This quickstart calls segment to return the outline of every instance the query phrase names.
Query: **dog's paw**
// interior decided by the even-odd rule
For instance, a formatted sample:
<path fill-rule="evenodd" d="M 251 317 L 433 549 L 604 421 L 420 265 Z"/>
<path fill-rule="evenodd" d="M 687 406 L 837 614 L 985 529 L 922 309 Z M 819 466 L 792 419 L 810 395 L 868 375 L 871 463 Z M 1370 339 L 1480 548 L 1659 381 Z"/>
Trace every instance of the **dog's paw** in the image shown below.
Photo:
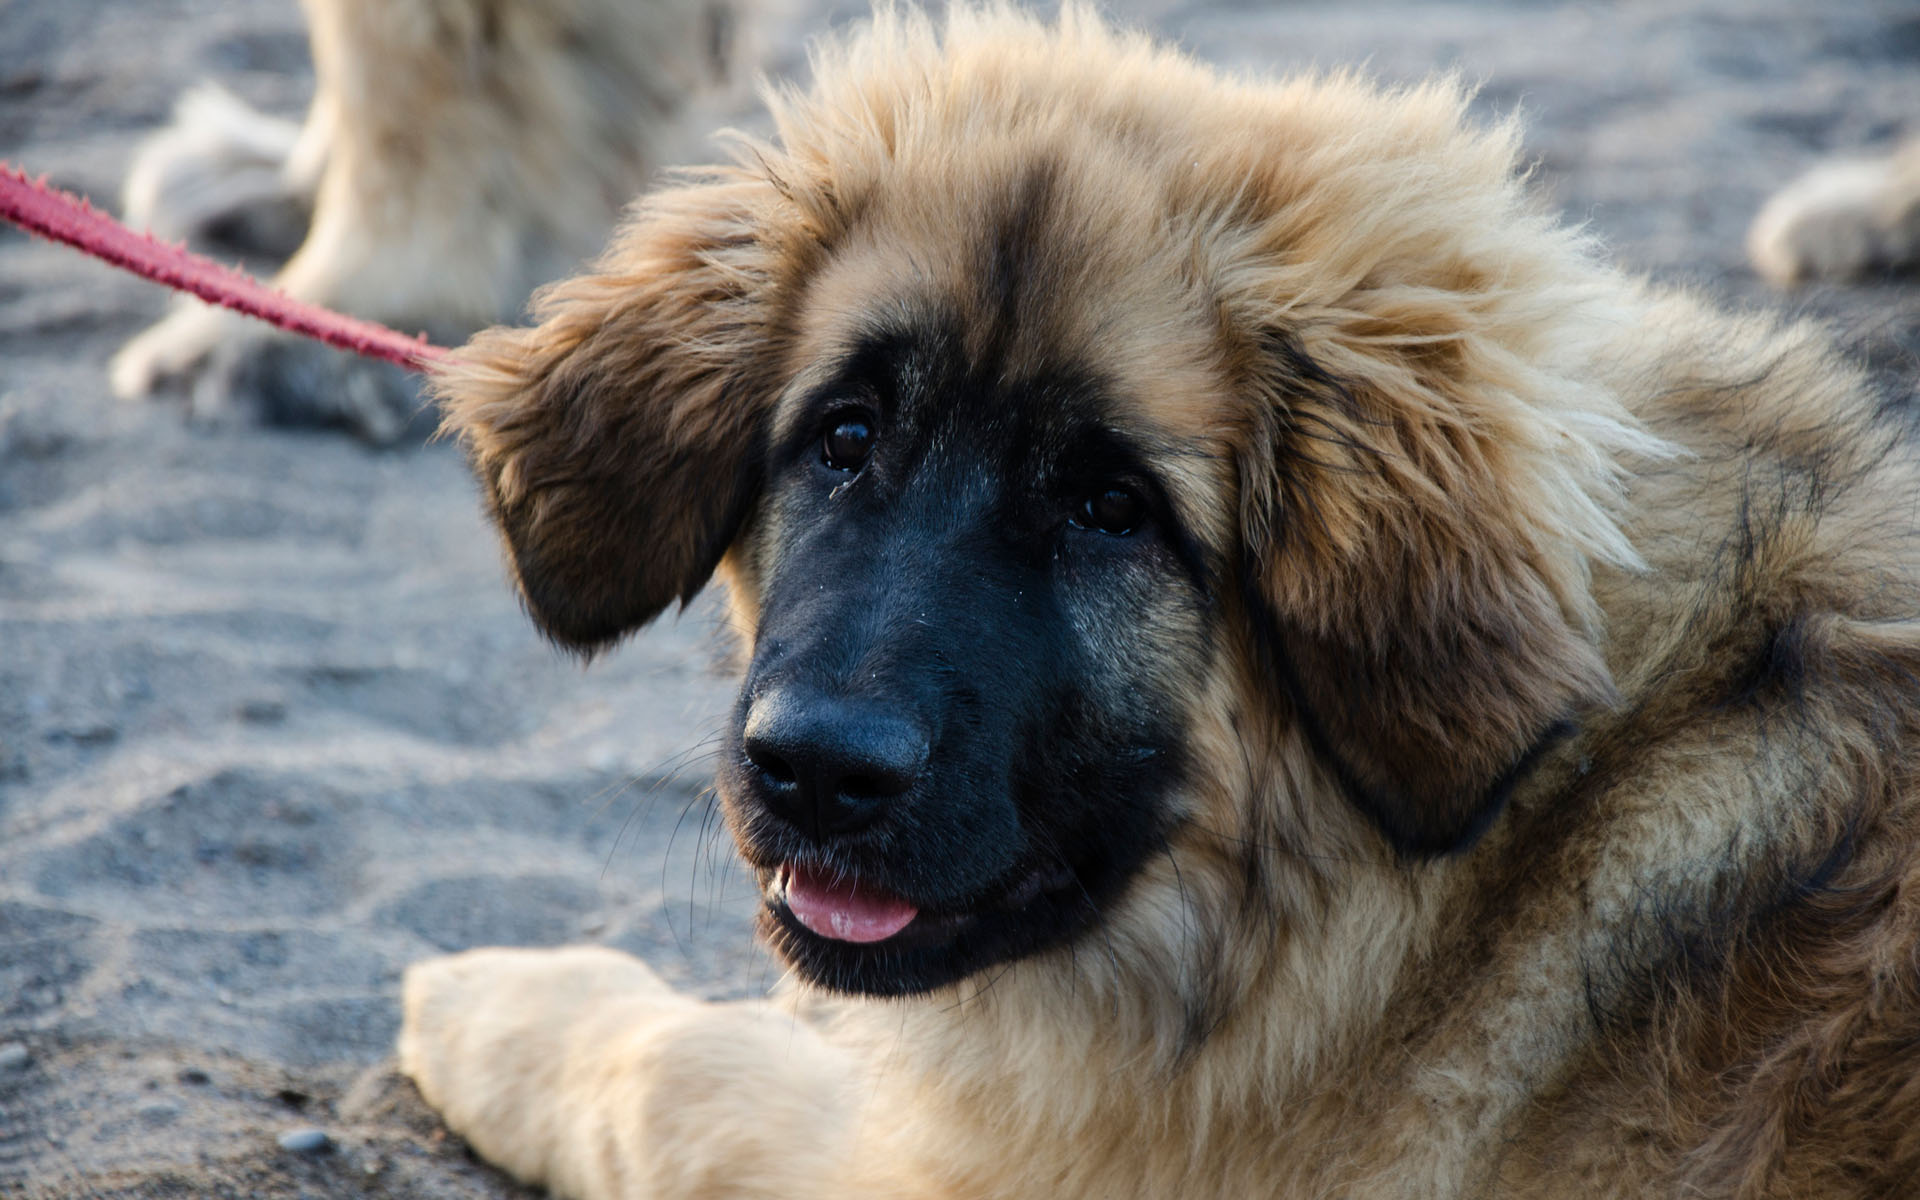
<path fill-rule="evenodd" d="M 273 426 L 345 430 L 373 445 L 385 445 L 430 434 L 434 421 L 415 374 L 389 363 L 354 355 L 299 336 L 285 334 L 247 318 L 196 304 L 178 309 L 127 343 L 110 364 L 110 384 L 118 396 L 132 400 L 177 387 L 188 394 L 195 419 L 216 421 L 242 415 Z"/>
<path fill-rule="evenodd" d="M 636 1001 L 670 1007 L 691 1003 L 672 991 L 648 966 L 633 956 L 601 947 L 581 946 L 558 949 L 484 948 L 418 962 L 407 968 L 403 985 L 403 1024 L 398 1051 L 401 1068 L 437 1108 L 461 1107 L 489 1089 L 482 1080 L 500 1076 L 524 1079 L 556 1068 L 564 1044 L 578 1033 L 584 1018 L 613 1001 Z M 524 1061 L 524 1071 L 511 1066 Z"/>
<path fill-rule="evenodd" d="M 1788 287 L 1815 280 L 1835 281 L 1858 278 L 1874 272 L 1912 267 L 1920 257 L 1920 148 L 1912 147 L 1893 157 L 1866 161 L 1837 161 L 1821 165 L 1776 193 L 1758 213 L 1748 233 L 1747 248 L 1755 270 L 1775 286 Z"/>
<path fill-rule="evenodd" d="M 216 416 L 222 412 L 245 411 L 271 426 L 344 430 L 375 446 L 425 438 L 435 426 L 434 413 L 422 394 L 420 376 L 396 365 L 338 350 L 309 339 L 256 326 L 244 336 L 219 343 L 192 383 L 192 408 L 197 416 Z"/>
<path fill-rule="evenodd" d="M 846 1163 L 857 1090 L 849 1057 L 794 1014 L 761 1004 L 706 1004 L 674 992 L 637 958 L 601 947 L 552 950 L 486 949 L 421 962 L 406 971 L 398 1064 L 433 1108 L 482 1155 L 518 1178 L 576 1200 L 734 1196 L 805 1200 L 848 1193 L 832 1183 Z"/>
<path fill-rule="evenodd" d="M 244 335 L 245 318 L 198 302 L 182 301 L 158 322 L 139 333 L 117 351 L 108 365 L 111 391 L 122 400 L 132 401 L 144 399 L 167 387 L 184 382 L 200 369 L 223 341 Z"/>
<path fill-rule="evenodd" d="M 291 254 L 305 236 L 311 213 L 313 181 L 294 166 L 301 130 L 293 122 L 260 114 L 215 84 L 204 83 L 181 95 L 171 124 L 149 136 L 138 149 L 123 190 L 123 217 L 129 225 L 168 240 L 183 240 L 277 258 Z"/>
<path fill-rule="evenodd" d="M 634 1117 L 648 1078 L 629 1063 L 628 1042 L 666 1016 L 694 1008 L 634 957 L 599 947 L 574 947 L 556 950 L 484 949 L 419 962 L 407 970 L 403 985 L 403 1025 L 398 1044 L 398 1065 L 447 1124 L 490 1160 L 521 1179 L 574 1197 L 625 1194 L 596 1184 L 595 1162 L 609 1156 L 580 1149 L 599 1143 Z"/>

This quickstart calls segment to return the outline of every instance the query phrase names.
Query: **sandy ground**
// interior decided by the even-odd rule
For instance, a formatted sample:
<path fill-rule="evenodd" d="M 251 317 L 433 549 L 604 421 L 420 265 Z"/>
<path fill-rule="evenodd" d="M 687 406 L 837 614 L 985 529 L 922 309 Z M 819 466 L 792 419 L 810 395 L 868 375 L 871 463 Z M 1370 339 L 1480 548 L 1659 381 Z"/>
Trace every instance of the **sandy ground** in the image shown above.
<path fill-rule="evenodd" d="M 0 230 L 0 1196 L 522 1196 L 464 1152 L 390 1069 L 398 974 L 409 960 L 470 945 L 598 940 L 638 951 L 683 985 L 717 996 L 761 991 L 775 975 L 746 932 L 753 900 L 709 812 L 704 751 L 729 693 L 710 600 L 584 670 L 544 647 L 516 608 L 457 453 L 442 444 L 375 453 L 335 436 L 187 422 L 174 406 L 118 406 L 106 393 L 103 364 L 117 344 L 164 310 L 162 293 L 75 256 Z M 1541 3 L 1268 5 L 1206 0 L 1123 10 L 1226 64 L 1285 69 L 1364 62 L 1388 80 L 1455 68 L 1482 82 L 1487 114 L 1523 107 L 1541 183 L 1572 218 L 1590 223 L 1630 268 L 1697 284 L 1737 305 L 1778 304 L 1742 265 L 1739 238 L 1765 193 L 1824 153 L 1880 148 L 1920 128 L 1920 8 L 1908 3 L 1659 0 L 1606 7 Z M 133 145 L 192 80 L 212 76 L 267 109 L 297 113 L 311 84 L 294 0 L 0 0 L 0 153 L 103 199 L 113 198 Z M 1792 307 L 1827 319 L 1898 381 L 1915 376 L 1920 304 L 1915 292 L 1884 284 L 1794 297 Z M 830 21 L 818 0 L 777 41 L 779 62 L 794 66 L 800 38 Z M 329 1135 L 321 1152 L 283 1149 L 281 1136 L 310 1126 Z"/>

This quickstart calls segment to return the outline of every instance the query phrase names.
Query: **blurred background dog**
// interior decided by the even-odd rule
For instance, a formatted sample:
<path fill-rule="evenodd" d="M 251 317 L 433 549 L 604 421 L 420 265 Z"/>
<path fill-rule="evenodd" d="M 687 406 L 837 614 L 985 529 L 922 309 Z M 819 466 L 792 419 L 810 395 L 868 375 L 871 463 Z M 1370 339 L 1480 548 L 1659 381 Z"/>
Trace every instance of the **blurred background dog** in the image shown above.
<path fill-rule="evenodd" d="M 216 85 L 204 84 L 181 97 L 173 123 L 143 144 L 125 182 L 125 217 L 159 236 L 285 260 L 273 283 L 297 298 L 455 343 L 482 326 L 515 317 L 534 286 L 567 273 L 600 247 L 621 208 L 676 151 L 683 129 L 709 130 L 749 56 L 738 0 L 304 0 L 317 84 L 304 124 L 262 115 Z M 265 329 L 245 319 L 184 300 L 171 314 L 124 346 L 111 365 L 114 392 L 133 400 L 172 384 L 189 389 L 196 413 L 212 414 L 240 402 L 275 424 L 341 426 L 376 444 L 400 438 L 420 411 L 413 381 L 398 370 Z"/>

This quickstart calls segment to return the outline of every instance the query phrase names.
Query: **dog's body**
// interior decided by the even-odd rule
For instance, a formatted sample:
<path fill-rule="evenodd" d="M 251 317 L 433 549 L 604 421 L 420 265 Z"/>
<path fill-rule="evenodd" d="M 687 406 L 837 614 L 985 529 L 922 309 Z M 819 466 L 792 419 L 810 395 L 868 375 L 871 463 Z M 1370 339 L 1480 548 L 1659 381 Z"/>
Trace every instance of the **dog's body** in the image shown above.
<path fill-rule="evenodd" d="M 653 195 L 595 270 L 544 295 L 537 328 L 482 334 L 439 379 L 450 425 L 470 448 L 532 616 L 565 645 L 605 645 L 721 571 L 753 657 L 719 772 L 728 823 L 766 892 L 765 932 L 804 984 L 847 996 L 800 1001 L 804 1012 L 692 1003 L 609 951 L 484 952 L 423 964 L 410 975 L 402 1060 L 425 1094 L 486 1157 L 565 1196 L 1002 1197 L 1893 1196 L 1920 1188 L 1920 601 L 1915 458 L 1861 376 L 1809 329 L 1729 316 L 1618 276 L 1537 210 L 1513 175 L 1513 131 L 1467 129 L 1455 87 L 1382 93 L 1355 79 L 1236 84 L 1070 10 L 1052 30 L 1005 12 L 957 11 L 943 36 L 899 15 L 820 57 L 813 91 L 777 102 L 778 137 L 707 180 Z"/>
<path fill-rule="evenodd" d="M 532 288 L 575 269 L 602 246 L 621 208 L 677 150 L 677 133 L 690 105 L 715 99 L 738 54 L 735 9 L 718 0 L 306 0 L 317 90 L 303 127 L 262 117 L 214 88 L 183 97 L 175 125 L 149 141 L 128 177 L 126 210 L 130 222 L 175 239 L 235 235 L 240 243 L 299 244 L 273 283 L 296 298 L 455 341 L 490 323 L 516 318 Z M 221 310 L 187 304 L 122 348 L 111 369 L 116 393 L 135 399 L 170 381 L 191 377 L 197 407 L 250 403 L 275 422 L 344 425 L 375 442 L 396 438 L 420 405 L 402 373 L 263 330 Z"/>

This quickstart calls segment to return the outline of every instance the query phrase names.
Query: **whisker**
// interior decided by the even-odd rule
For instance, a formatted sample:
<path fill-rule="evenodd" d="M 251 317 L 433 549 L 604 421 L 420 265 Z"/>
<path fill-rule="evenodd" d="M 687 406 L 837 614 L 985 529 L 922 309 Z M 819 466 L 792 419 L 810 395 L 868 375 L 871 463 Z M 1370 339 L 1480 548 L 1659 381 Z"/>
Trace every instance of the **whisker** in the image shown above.
<path fill-rule="evenodd" d="M 714 790 L 710 787 L 693 794 L 683 806 L 670 832 L 665 853 L 662 857 L 660 882 L 661 900 L 661 914 L 675 940 L 676 947 L 684 955 L 688 954 L 689 948 L 673 922 L 670 906 L 666 903 L 668 871 L 680 832 L 688 815 L 696 805 L 709 798 Z"/>

